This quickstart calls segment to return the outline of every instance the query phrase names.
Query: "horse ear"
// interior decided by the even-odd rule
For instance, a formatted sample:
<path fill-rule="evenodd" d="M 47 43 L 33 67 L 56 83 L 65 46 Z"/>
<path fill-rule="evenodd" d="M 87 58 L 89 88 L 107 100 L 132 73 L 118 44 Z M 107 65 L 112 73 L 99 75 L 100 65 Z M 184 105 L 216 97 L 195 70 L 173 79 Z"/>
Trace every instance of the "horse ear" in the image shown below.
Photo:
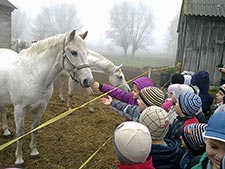
<path fill-rule="evenodd" d="M 117 71 L 124 65 L 120 64 L 121 65 L 117 66 L 116 71 Z"/>
<path fill-rule="evenodd" d="M 73 40 L 76 33 L 76 30 L 73 30 L 70 34 L 68 40 L 69 41 Z"/>
<path fill-rule="evenodd" d="M 78 35 L 83 39 L 85 39 L 88 33 L 88 31 L 86 31 L 85 33 Z"/>

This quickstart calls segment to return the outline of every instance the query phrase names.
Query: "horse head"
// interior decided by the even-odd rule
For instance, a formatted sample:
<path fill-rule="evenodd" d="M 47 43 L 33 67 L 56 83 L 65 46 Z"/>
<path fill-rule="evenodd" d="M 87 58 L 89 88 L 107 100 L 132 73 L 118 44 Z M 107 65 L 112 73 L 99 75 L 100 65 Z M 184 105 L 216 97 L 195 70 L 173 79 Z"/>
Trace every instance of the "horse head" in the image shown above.
<path fill-rule="evenodd" d="M 122 64 L 118 66 L 115 66 L 112 72 L 109 77 L 109 79 L 110 83 L 114 86 L 120 86 L 120 88 L 128 92 L 131 90 L 129 86 L 126 81 L 124 74 L 121 69 L 122 65 Z"/>
<path fill-rule="evenodd" d="M 64 44 L 64 50 L 63 55 L 62 66 L 67 72 L 71 74 L 71 76 L 75 76 L 77 80 L 82 87 L 90 87 L 90 86 L 93 81 L 93 76 L 89 65 L 87 56 L 88 54 L 88 50 L 84 41 L 84 40 L 86 37 L 88 32 L 86 32 L 82 34 L 76 35 L 76 31 L 74 30 L 66 35 L 65 41 Z"/>

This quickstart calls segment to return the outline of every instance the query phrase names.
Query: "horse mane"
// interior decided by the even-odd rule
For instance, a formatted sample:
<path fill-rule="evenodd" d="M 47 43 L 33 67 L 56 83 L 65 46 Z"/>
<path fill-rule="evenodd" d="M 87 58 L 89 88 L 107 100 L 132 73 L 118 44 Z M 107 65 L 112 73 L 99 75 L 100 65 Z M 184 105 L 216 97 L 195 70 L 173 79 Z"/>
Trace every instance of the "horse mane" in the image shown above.
<path fill-rule="evenodd" d="M 41 53 L 46 50 L 55 46 L 62 43 L 62 41 L 63 41 L 66 34 L 65 32 L 64 34 L 60 34 L 50 37 L 43 39 L 34 43 L 32 43 L 32 44 L 29 48 L 21 50 L 19 53 L 19 54 L 28 56 L 32 56 L 35 52 L 35 54 Z"/>

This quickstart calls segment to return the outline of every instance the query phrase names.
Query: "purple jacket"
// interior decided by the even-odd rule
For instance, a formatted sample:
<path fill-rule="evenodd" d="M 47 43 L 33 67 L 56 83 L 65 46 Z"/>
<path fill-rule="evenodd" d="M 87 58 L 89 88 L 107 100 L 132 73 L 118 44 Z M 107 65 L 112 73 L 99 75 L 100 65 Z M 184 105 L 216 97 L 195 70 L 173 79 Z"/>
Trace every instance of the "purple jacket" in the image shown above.
<path fill-rule="evenodd" d="M 133 98 L 133 96 L 132 94 L 125 91 L 121 89 L 117 88 L 108 94 L 109 95 L 115 99 L 119 100 L 126 103 L 133 105 L 138 105 L 137 99 Z M 133 81 L 133 84 L 136 84 L 139 90 L 144 89 L 142 88 L 147 87 L 154 86 L 153 81 L 151 78 L 145 77 L 140 77 Z M 107 84 L 101 84 L 99 88 L 101 92 L 105 93 L 115 88 L 114 86 L 111 86 Z"/>

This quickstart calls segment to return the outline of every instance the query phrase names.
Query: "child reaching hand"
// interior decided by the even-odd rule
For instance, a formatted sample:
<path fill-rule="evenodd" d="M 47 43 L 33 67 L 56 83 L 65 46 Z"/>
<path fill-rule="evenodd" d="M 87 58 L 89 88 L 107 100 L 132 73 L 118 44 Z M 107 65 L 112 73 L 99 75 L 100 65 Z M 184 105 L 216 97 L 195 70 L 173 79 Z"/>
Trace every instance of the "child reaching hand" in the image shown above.
<path fill-rule="evenodd" d="M 143 88 L 140 92 L 138 100 L 138 106 L 125 103 L 118 100 L 112 100 L 112 97 L 108 96 L 108 98 L 101 98 L 101 102 L 106 105 L 110 105 L 112 109 L 119 113 L 127 118 L 132 121 L 139 121 L 139 118 L 142 111 L 146 108 L 153 105 L 161 107 L 162 104 L 164 100 L 164 94 L 162 90 L 156 87 L 145 87 L 147 88 Z"/>
<path fill-rule="evenodd" d="M 113 89 L 114 90 L 107 94 L 109 95 L 115 99 L 119 100 L 132 105 L 138 105 L 137 98 L 138 100 L 140 90 L 146 87 L 153 87 L 154 85 L 153 81 L 151 78 L 145 77 L 140 77 L 133 81 L 132 85 L 132 89 L 131 93 L 130 93 L 118 88 L 116 89 L 114 89 L 115 87 L 107 84 L 102 84 L 96 81 L 93 83 L 93 87 L 94 89 L 98 89 L 102 92 L 105 93 Z"/>
<path fill-rule="evenodd" d="M 140 90 L 146 87 L 150 87 L 154 86 L 153 81 L 151 78 L 145 77 L 142 77 L 135 79 L 132 84 L 132 89 L 131 93 L 130 93 L 118 88 L 114 89 L 116 88 L 107 84 L 102 84 L 96 81 L 93 83 L 93 87 L 94 89 L 98 89 L 102 92 L 105 93 L 111 91 L 111 92 L 107 94 L 112 97 L 114 97 L 113 98 L 121 101 L 132 105 L 138 105 L 137 98 L 138 100 Z M 129 118 L 126 118 L 126 121 L 129 121 Z"/>

